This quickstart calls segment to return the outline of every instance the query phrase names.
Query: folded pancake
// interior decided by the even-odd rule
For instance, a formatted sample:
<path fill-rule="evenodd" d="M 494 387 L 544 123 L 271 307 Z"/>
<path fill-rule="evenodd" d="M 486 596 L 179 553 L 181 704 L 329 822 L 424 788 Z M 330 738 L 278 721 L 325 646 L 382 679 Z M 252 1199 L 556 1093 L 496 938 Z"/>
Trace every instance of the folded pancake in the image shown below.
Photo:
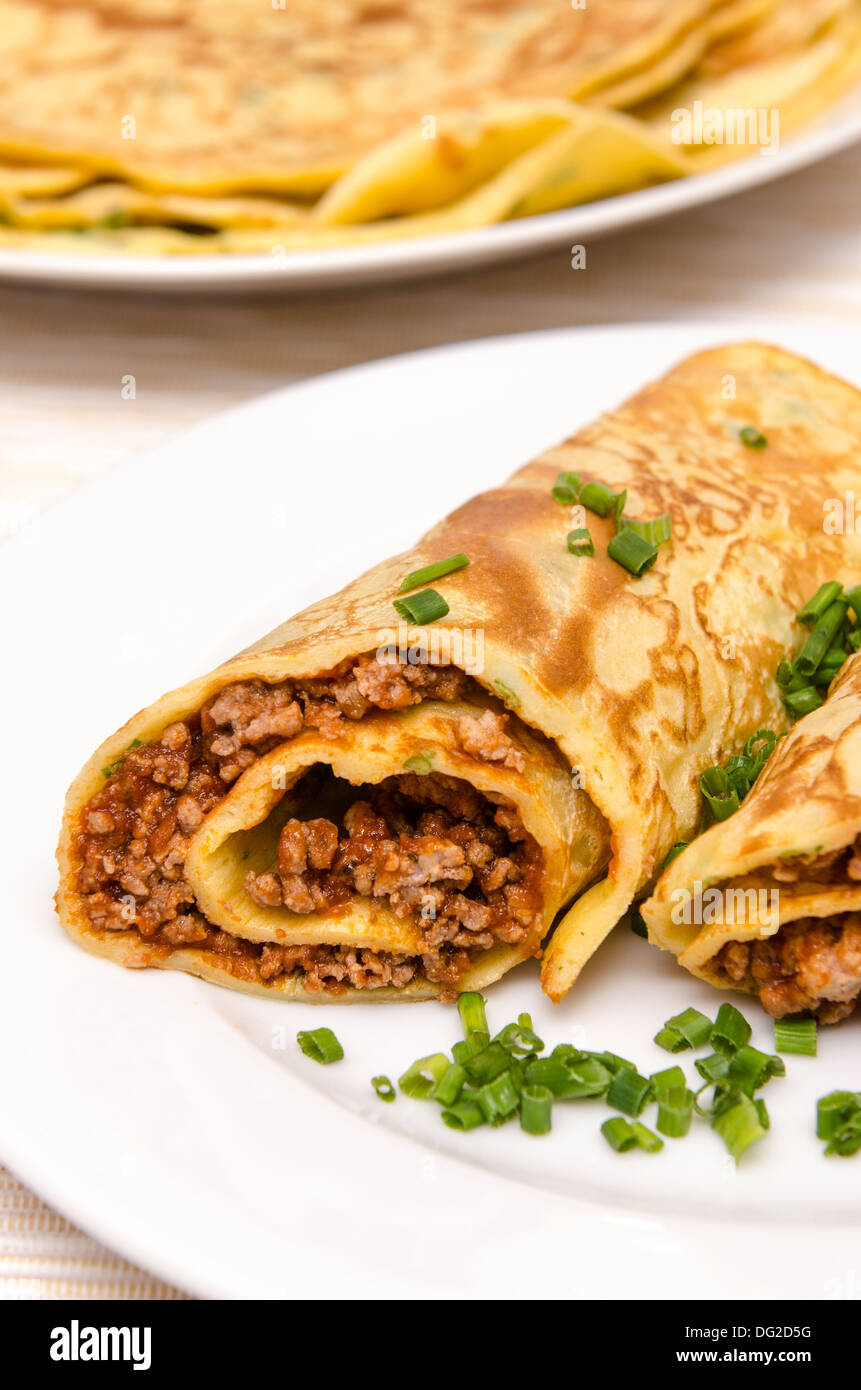
<path fill-rule="evenodd" d="M 69 789 L 59 852 L 61 921 L 82 945 L 128 964 L 180 968 L 240 988 L 307 998 L 421 997 L 488 983 L 532 953 L 558 918 L 544 958 L 542 986 L 558 1000 L 676 842 L 691 837 L 700 813 L 698 776 L 716 755 L 783 716 L 777 688 L 767 676 L 790 643 L 795 611 L 824 577 L 846 570 L 857 539 L 822 534 L 821 497 L 841 495 L 856 474 L 851 451 L 861 431 L 861 398 L 855 390 L 787 352 L 745 343 L 694 356 L 622 407 L 457 510 L 418 544 L 293 619 L 220 668 L 158 700 L 105 742 Z M 569 469 L 627 495 L 625 514 L 645 519 L 670 512 L 674 530 L 653 567 L 639 580 L 607 555 L 615 521 L 588 514 L 595 556 L 578 558 L 566 548 L 573 517 L 550 493 L 557 475 Z M 450 614 L 428 626 L 397 630 L 392 602 L 406 573 L 462 552 L 470 563 L 438 581 Z M 747 425 L 767 434 L 767 447 L 754 453 L 741 439 Z"/>
<path fill-rule="evenodd" d="M 835 1022 L 852 1012 L 861 992 L 861 657 L 855 655 L 832 684 L 827 702 L 801 719 L 778 746 L 739 810 L 698 837 L 667 869 L 643 910 L 652 942 L 676 953 L 682 966 L 717 987 L 739 989 L 758 996 L 766 1011 L 776 1017 L 811 1012 L 824 1022 Z"/>

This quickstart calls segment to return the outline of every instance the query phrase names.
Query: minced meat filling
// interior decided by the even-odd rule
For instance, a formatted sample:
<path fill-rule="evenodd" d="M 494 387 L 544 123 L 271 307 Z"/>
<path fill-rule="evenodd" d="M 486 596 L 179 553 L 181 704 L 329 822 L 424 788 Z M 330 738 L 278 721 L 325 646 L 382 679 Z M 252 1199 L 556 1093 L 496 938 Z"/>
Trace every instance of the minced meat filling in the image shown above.
<path fill-rule="evenodd" d="M 463 974 L 470 960 L 460 958 L 465 951 L 487 949 L 497 941 L 519 943 L 530 933 L 539 911 L 541 854 L 536 842 L 522 828 L 513 807 L 489 803 L 466 782 L 448 776 L 408 774 L 388 779 L 348 807 L 339 826 L 327 819 L 288 820 L 281 831 L 275 867 L 265 874 L 248 873 L 245 890 L 261 906 L 284 906 L 301 915 L 324 911 L 356 895 L 383 900 L 399 918 L 412 918 L 421 924 L 423 973 L 430 979 L 451 981 L 453 968 Z"/>
<path fill-rule="evenodd" d="M 765 1010 L 774 1017 L 803 1013 L 815 1013 L 822 1023 L 837 1022 L 852 1012 L 861 993 L 861 911 L 826 918 L 803 918 L 783 925 L 775 935 L 763 940 L 727 943 L 711 962 L 732 982 L 757 994 Z"/>
<path fill-rule="evenodd" d="M 474 683 L 456 668 L 408 665 L 363 656 L 320 678 L 269 686 L 258 679 L 232 684 L 206 703 L 199 716 L 168 725 L 157 743 L 130 749 L 82 813 L 78 844 L 81 861 L 77 884 L 94 927 L 134 931 L 163 949 L 190 946 L 217 952 L 234 974 L 265 981 L 301 970 L 310 989 L 402 987 L 419 974 L 452 988 L 471 965 L 470 951 L 484 950 L 495 941 L 517 942 L 527 936 L 540 910 L 540 851 L 510 807 L 488 803 L 469 785 L 447 777 L 405 775 L 373 790 L 346 810 L 340 826 L 329 820 L 289 821 L 282 833 L 276 868 L 246 884 L 256 901 L 313 913 L 359 893 L 386 899 L 399 916 L 415 913 L 422 922 L 422 955 L 413 957 L 335 946 L 290 947 L 252 944 L 210 926 L 199 912 L 183 870 L 192 835 L 245 768 L 308 724 L 335 738 L 345 719 L 359 719 L 371 708 L 400 709 L 429 698 L 456 701 Z M 469 731 L 494 759 L 509 756 L 503 723 Z"/>

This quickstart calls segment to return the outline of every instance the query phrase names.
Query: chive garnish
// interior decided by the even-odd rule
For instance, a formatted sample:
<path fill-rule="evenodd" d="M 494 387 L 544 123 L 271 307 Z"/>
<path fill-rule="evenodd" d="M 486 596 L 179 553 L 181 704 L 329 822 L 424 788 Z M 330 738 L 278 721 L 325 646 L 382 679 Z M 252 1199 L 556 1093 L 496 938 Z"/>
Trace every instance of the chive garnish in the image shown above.
<path fill-rule="evenodd" d="M 783 698 L 783 702 L 787 709 L 798 718 L 822 706 L 824 702 L 814 687 L 810 685 L 798 690 L 787 693 Z"/>
<path fill-rule="evenodd" d="M 825 1152 L 827 1156 L 853 1156 L 861 1147 L 861 1092 L 835 1091 L 821 1098 L 817 1104 L 817 1136 L 827 1141 Z"/>
<path fill-rule="evenodd" d="M 636 1147 L 650 1153 L 659 1151 L 663 1146 L 663 1141 L 639 1122 L 632 1123 L 620 1116 L 607 1120 L 601 1127 L 601 1132 L 612 1148 L 618 1152 L 627 1152 Z"/>
<path fill-rule="evenodd" d="M 715 764 L 704 770 L 699 779 L 699 787 L 708 804 L 716 822 L 721 822 L 727 819 L 738 810 L 740 803 L 738 792 L 731 784 L 727 771 Z"/>
<path fill-rule="evenodd" d="M 799 675 L 809 678 L 816 670 L 835 640 L 848 610 L 848 603 L 845 599 L 834 601 L 817 621 L 795 662 L 795 668 Z"/>
<path fill-rule="evenodd" d="M 434 589 L 424 589 L 408 598 L 393 600 L 393 606 L 400 616 L 418 625 L 424 625 L 447 615 L 450 610 L 447 601 Z"/>
<path fill-rule="evenodd" d="M 822 584 L 814 595 L 802 608 L 796 616 L 797 621 L 808 627 L 813 627 L 835 600 L 843 594 L 842 585 L 835 581 L 829 581 Z"/>
<path fill-rule="evenodd" d="M 648 930 L 645 922 L 639 910 L 635 910 L 631 915 L 630 925 L 633 933 L 643 939 L 648 939 Z"/>
<path fill-rule="evenodd" d="M 393 1102 L 396 1098 L 396 1091 L 390 1079 L 385 1074 L 371 1078 L 371 1083 L 379 1099 L 387 1103 Z"/>
<path fill-rule="evenodd" d="M 695 1094 L 683 1084 L 668 1087 L 657 1094 L 658 1110 L 656 1125 L 659 1132 L 671 1138 L 684 1137 L 689 1131 L 693 1115 Z"/>
<path fill-rule="evenodd" d="M 757 1104 L 749 1096 L 740 1096 L 712 1117 L 712 1127 L 720 1135 L 732 1157 L 737 1161 L 750 1145 L 764 1137 L 767 1130 L 767 1113 L 762 1106 Z"/>
<path fill-rule="evenodd" d="M 775 1051 L 779 1053 L 815 1056 L 817 1052 L 817 1023 L 814 1018 L 806 1019 L 775 1019 L 774 1030 Z"/>
<path fill-rule="evenodd" d="M 594 556 L 595 552 L 594 542 L 588 528 L 578 528 L 568 533 L 567 540 L 567 548 L 570 553 L 579 557 Z"/>
<path fill-rule="evenodd" d="M 634 576 L 640 578 L 655 562 L 658 555 L 657 547 L 644 539 L 633 530 L 628 529 L 616 533 L 608 543 L 607 552 L 609 556 Z"/>
<path fill-rule="evenodd" d="M 541 1135 L 551 1132 L 553 1092 L 544 1085 L 526 1085 L 521 1089 L 520 1112 L 521 1129 L 528 1134 Z"/>
<path fill-rule="evenodd" d="M 582 486 L 582 481 L 579 475 L 570 471 L 566 471 L 559 474 L 552 490 L 553 499 L 564 505 L 572 505 L 578 500 Z"/>
<path fill-rule="evenodd" d="M 708 1041 L 713 1027 L 711 1019 L 694 1008 L 689 1008 L 667 1020 L 663 1027 L 655 1037 L 654 1041 L 666 1050 L 674 1053 L 691 1048 L 696 1048 Z"/>
<path fill-rule="evenodd" d="M 431 564 L 410 573 L 403 580 L 398 591 L 401 594 L 436 580 L 463 568 L 469 564 L 469 559 L 466 554 L 458 553 L 448 558 Z"/>
<path fill-rule="evenodd" d="M 434 760 L 434 755 L 432 751 L 428 751 L 412 755 L 404 761 L 403 766 L 404 771 L 413 772 L 422 775 L 427 775 L 433 770 Z"/>
<path fill-rule="evenodd" d="M 463 1067 L 454 1062 L 449 1065 L 436 1082 L 430 1094 L 430 1098 L 447 1107 L 454 1105 L 459 1099 L 466 1080 L 466 1073 Z"/>
<path fill-rule="evenodd" d="M 458 1102 L 443 1110 L 441 1117 L 444 1123 L 450 1128 L 463 1131 L 468 1131 L 485 1123 L 485 1118 L 480 1106 L 473 1100 L 467 1099 Z"/>
<path fill-rule="evenodd" d="M 618 531 L 631 530 L 656 547 L 672 537 L 672 523 L 670 514 L 664 514 L 656 518 L 649 520 L 642 520 L 625 516 L 620 517 L 618 523 Z"/>
<path fill-rule="evenodd" d="M 785 1075 L 785 1065 L 780 1057 L 766 1054 L 747 1044 L 739 1048 L 730 1059 L 726 1079 L 731 1085 L 736 1087 L 744 1094 L 750 1096 L 758 1089 L 773 1077 Z"/>
<path fill-rule="evenodd" d="M 321 1064 L 326 1065 L 342 1059 L 344 1055 L 343 1048 L 332 1030 L 326 1027 L 322 1027 L 311 1031 L 300 1031 L 297 1035 L 297 1042 L 304 1055 Z"/>
<path fill-rule="evenodd" d="M 605 518 L 615 511 L 620 495 L 602 483 L 593 481 L 583 485 L 577 499 L 582 506 L 596 514 Z"/>
<path fill-rule="evenodd" d="M 760 450 L 766 447 L 767 441 L 766 437 L 754 426 L 749 426 L 742 427 L 739 433 L 739 437 L 742 443 L 747 447 L 753 449 Z"/>
<path fill-rule="evenodd" d="M 458 995 L 457 1004 L 458 1011 L 464 1030 L 464 1035 L 467 1039 L 471 1033 L 479 1032 L 487 1034 L 489 1032 L 487 1022 L 484 997 L 478 991 L 465 991 Z"/>
<path fill-rule="evenodd" d="M 631 1066 L 619 1070 L 612 1080 L 607 1093 L 607 1102 L 612 1108 L 620 1110 L 624 1114 L 634 1117 L 639 1116 L 652 1095 L 652 1082 L 647 1078 L 642 1076 Z"/>
<path fill-rule="evenodd" d="M 751 1027 L 745 1018 L 735 1007 L 728 1003 L 722 1003 L 718 1011 L 715 1023 L 711 1031 L 710 1040 L 715 1051 L 726 1054 L 734 1052 L 747 1044 L 751 1034 Z"/>
<path fill-rule="evenodd" d="M 442 1053 L 427 1056 L 416 1060 L 399 1079 L 398 1085 L 405 1094 L 415 1099 L 427 1099 L 450 1065 L 448 1057 Z"/>
<path fill-rule="evenodd" d="M 855 616 L 856 620 L 861 620 L 861 585 L 848 589 L 844 596 Z"/>
<path fill-rule="evenodd" d="M 689 842 L 677 842 L 668 852 L 663 862 L 662 868 L 666 869 L 688 846 Z"/>
<path fill-rule="evenodd" d="M 475 1093 L 475 1099 L 485 1118 L 490 1124 L 495 1126 L 503 1123 L 515 1113 L 520 1103 L 520 1095 L 510 1070 L 506 1070 L 481 1086 Z"/>

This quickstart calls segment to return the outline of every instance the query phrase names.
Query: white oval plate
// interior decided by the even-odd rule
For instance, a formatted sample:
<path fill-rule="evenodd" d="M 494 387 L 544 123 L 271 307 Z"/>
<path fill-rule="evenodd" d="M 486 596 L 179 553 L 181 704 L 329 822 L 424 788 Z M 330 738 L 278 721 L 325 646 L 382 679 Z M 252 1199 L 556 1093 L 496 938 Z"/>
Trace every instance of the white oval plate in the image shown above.
<path fill-rule="evenodd" d="M 78 491 L 0 551 L 4 595 L 4 790 L 0 808 L 6 862 L 0 881 L 0 1157 L 52 1205 L 133 1260 L 196 1294 L 239 1297 L 774 1296 L 828 1297 L 856 1287 L 852 1238 L 861 1222 L 860 1161 L 825 1160 L 814 1134 L 814 1098 L 834 1088 L 861 1086 L 857 1019 L 822 1035 L 819 1059 L 789 1058 L 789 1077 L 768 1086 L 773 1131 L 736 1169 L 706 1126 L 656 1156 L 612 1154 L 600 1134 L 604 1102 L 557 1108 L 551 1137 L 532 1139 L 513 1126 L 461 1135 L 445 1130 L 434 1105 L 378 1101 L 369 1082 L 455 1040 L 460 1030 L 453 1005 L 313 1006 L 248 999 L 179 975 L 126 971 L 82 953 L 62 933 L 52 911 L 53 855 L 64 788 L 95 745 L 137 707 L 204 669 L 417 534 L 446 511 L 696 349 L 740 337 L 771 338 L 858 379 L 857 334 L 835 325 L 771 322 L 587 329 L 469 343 L 356 368 L 278 392 L 198 427 Z M 529 1009 L 542 1036 L 620 1052 L 651 1072 L 670 1061 L 650 1040 L 662 1021 L 690 1003 L 714 1012 L 720 997 L 625 929 L 617 931 L 559 1008 L 541 998 L 535 963 L 522 967 L 489 993 L 493 1026 Z M 334 1026 L 347 1051 L 344 1063 L 322 1069 L 298 1053 L 295 1032 L 325 1023 Z M 771 1050 L 771 1026 L 749 1001 L 755 1043 Z"/>
<path fill-rule="evenodd" d="M 758 154 L 707 173 L 560 211 L 465 232 L 365 246 L 276 254 L 139 257 L 41 252 L 0 248 L 0 280 L 95 288 L 189 292 L 231 292 L 280 287 L 296 291 L 385 282 L 522 258 L 566 245 L 579 244 L 763 184 L 832 155 L 861 139 L 861 89 L 859 85 L 831 108 L 815 125 L 783 143 L 772 153 Z"/>

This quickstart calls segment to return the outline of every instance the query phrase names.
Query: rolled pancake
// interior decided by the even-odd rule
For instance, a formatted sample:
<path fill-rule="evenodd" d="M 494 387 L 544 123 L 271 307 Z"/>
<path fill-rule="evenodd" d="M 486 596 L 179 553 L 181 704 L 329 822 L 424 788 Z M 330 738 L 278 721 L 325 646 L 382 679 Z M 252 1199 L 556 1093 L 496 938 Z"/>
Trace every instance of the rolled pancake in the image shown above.
<path fill-rule="evenodd" d="M 855 1008 L 861 985 L 861 656 L 853 657 L 832 685 L 827 702 L 801 719 L 778 746 L 738 811 L 694 840 L 669 866 L 643 910 L 652 942 L 676 954 L 684 968 L 719 988 L 736 988 L 758 996 L 773 1016 L 812 1012 L 826 1022 L 837 1021 Z M 713 903 L 713 921 L 699 907 Z"/>
<path fill-rule="evenodd" d="M 516 473 L 505 486 L 474 498 L 428 534 L 415 550 L 387 561 L 338 594 L 311 607 L 214 672 L 179 689 L 136 716 L 97 751 L 69 790 L 60 845 L 62 923 L 84 946 L 131 964 L 173 966 L 238 986 L 307 996 L 302 978 L 259 979 L 253 960 L 242 980 L 211 942 L 205 951 L 145 938 L 120 918 L 105 926 L 106 898 L 87 904 L 94 892 L 120 902 L 120 885 L 104 869 L 97 844 L 84 853 L 85 820 L 139 764 L 169 762 L 165 728 L 184 723 L 202 774 L 234 753 L 242 759 L 178 851 L 197 890 L 190 911 L 233 939 L 295 945 L 311 920 L 277 926 L 243 900 L 235 853 L 272 852 L 278 814 L 256 762 L 285 748 L 332 767 L 342 789 L 413 773 L 412 790 L 441 776 L 483 798 L 480 819 L 513 814 L 525 838 L 509 843 L 503 859 L 535 843 L 537 907 L 520 939 L 477 950 L 451 988 L 488 981 L 531 952 L 554 917 L 573 900 L 551 937 L 542 972 L 543 988 L 559 1000 L 676 841 L 692 835 L 701 809 L 697 777 L 717 756 L 783 716 L 777 688 L 768 676 L 789 643 L 795 614 L 808 593 L 858 551 L 856 538 L 822 535 L 821 498 L 841 494 L 856 476 L 851 452 L 861 430 L 861 400 L 857 391 L 789 353 L 757 344 L 741 344 L 694 356 L 624 406 Z M 628 492 L 626 514 L 646 518 L 670 511 L 675 532 L 652 569 L 638 581 L 605 553 L 613 522 L 589 515 L 596 556 L 578 560 L 566 548 L 572 517 L 550 496 L 556 474 L 564 469 Z M 471 563 L 438 583 L 451 609 L 447 620 L 407 632 L 392 652 L 393 600 L 406 573 L 461 551 Z M 281 737 L 252 739 L 253 709 L 234 727 L 228 710 L 239 686 L 243 703 L 294 703 L 303 717 Z M 407 642 L 419 653 L 409 675 L 421 702 L 383 709 L 374 689 Z M 339 942 L 370 941 L 367 897 L 357 884 L 331 917 Z M 463 743 L 462 718 L 488 721 L 500 738 Z M 768 434 L 768 448 L 753 454 L 739 434 L 749 424 Z M 440 991 L 419 965 L 409 982 L 415 995 Z M 313 793 L 290 819 L 327 818 Z M 358 764 L 338 769 L 325 750 L 349 750 Z M 459 673 L 457 688 L 440 695 L 441 673 Z M 371 705 L 356 709 L 353 686 L 359 682 Z M 110 868 L 128 843 L 111 843 Z M 439 701 L 472 711 L 445 715 Z M 328 913 L 316 911 L 316 942 Z M 467 657 L 480 636 L 482 660 Z"/>

